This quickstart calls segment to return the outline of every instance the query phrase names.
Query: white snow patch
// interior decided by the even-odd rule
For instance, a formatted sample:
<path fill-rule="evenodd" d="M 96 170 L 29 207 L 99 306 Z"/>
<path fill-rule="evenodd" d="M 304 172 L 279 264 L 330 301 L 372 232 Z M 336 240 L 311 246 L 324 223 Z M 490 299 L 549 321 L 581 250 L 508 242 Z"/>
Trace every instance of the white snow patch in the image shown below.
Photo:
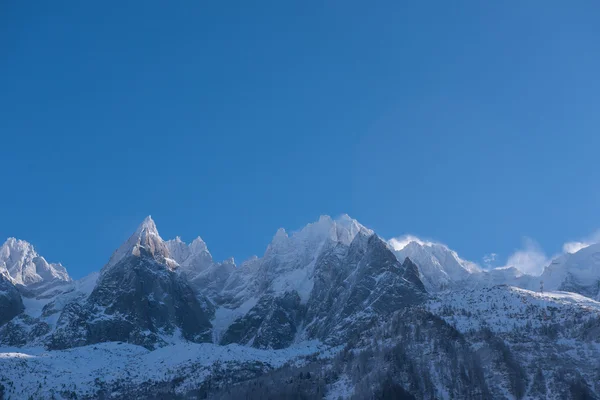
<path fill-rule="evenodd" d="M 239 307 L 232 309 L 221 307 L 216 310 L 214 319 L 211 321 L 213 328 L 213 343 L 218 344 L 221 339 L 223 334 L 235 320 L 247 314 L 258 302 L 258 298 L 252 297 L 244 302 Z"/>
<path fill-rule="evenodd" d="M 185 342 L 150 351 L 142 347 L 118 342 L 105 343 L 59 351 L 45 351 L 39 348 L 26 349 L 0 348 L 0 380 L 12 381 L 14 385 L 14 395 L 38 398 L 50 398 L 52 394 L 65 390 L 74 391 L 81 395 L 94 395 L 98 389 L 101 382 L 111 383 L 121 380 L 134 385 L 150 381 L 170 381 L 177 376 L 184 379 L 175 390 L 181 393 L 196 387 L 208 376 L 208 369 L 217 362 L 261 362 L 276 368 L 289 361 L 317 353 L 324 348 L 320 342 L 312 341 L 298 344 L 286 349 L 278 350 L 263 350 L 237 345 L 220 346 L 208 343 L 200 344 Z"/>

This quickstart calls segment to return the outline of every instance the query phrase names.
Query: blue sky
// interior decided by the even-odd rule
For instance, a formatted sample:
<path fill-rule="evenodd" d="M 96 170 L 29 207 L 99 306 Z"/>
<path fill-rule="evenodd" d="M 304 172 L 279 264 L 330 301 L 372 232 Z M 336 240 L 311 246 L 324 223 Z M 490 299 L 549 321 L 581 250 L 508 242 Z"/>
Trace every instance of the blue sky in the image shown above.
<path fill-rule="evenodd" d="M 75 278 L 101 268 L 115 248 L 151 213 L 165 239 L 178 235 L 188 241 L 201 234 L 216 259 L 261 254 L 279 226 L 294 230 L 324 214 L 347 213 L 387 238 L 408 233 L 446 243 L 465 258 L 482 263 L 482 256 L 495 252 L 500 266 L 517 250 L 540 247 L 547 256 L 560 252 L 564 242 L 585 238 L 600 228 L 600 112 L 600 5 L 592 0 L 568 4 L 558 1 L 498 2 L 381 2 L 376 5 L 353 1 L 301 2 L 146 2 L 111 4 L 104 2 L 3 2 L 0 6 L 0 77 L 0 167 L 3 173 L 0 200 L 0 237 L 15 236 L 32 242 L 49 261 L 62 261 Z"/>

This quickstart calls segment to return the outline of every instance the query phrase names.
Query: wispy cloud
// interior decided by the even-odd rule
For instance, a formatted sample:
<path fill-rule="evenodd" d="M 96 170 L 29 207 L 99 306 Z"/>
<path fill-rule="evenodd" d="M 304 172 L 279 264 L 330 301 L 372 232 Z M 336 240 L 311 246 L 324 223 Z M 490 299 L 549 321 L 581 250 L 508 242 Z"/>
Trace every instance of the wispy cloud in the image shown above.
<path fill-rule="evenodd" d="M 532 238 L 524 238 L 523 248 L 518 250 L 509 256 L 505 267 L 513 267 L 524 273 L 532 275 L 540 275 L 543 271 L 545 267 L 549 264 L 550 260 L 538 244 Z"/>
<path fill-rule="evenodd" d="M 410 235 L 402 235 L 404 236 L 397 237 L 390 239 L 388 243 L 391 245 L 394 250 L 399 251 L 405 248 L 410 242 L 415 242 L 423 246 L 430 246 L 434 244 L 434 242 L 422 240 L 416 236 Z"/>
<path fill-rule="evenodd" d="M 600 243 L 600 230 L 583 239 L 564 243 L 562 247 L 562 253 L 548 257 L 539 245 L 532 238 L 525 238 L 523 248 L 518 250 L 509 256 L 505 267 L 514 267 L 524 273 L 534 275 L 540 275 L 546 266 L 554 259 L 566 253 L 574 253 L 593 244 Z"/>
<path fill-rule="evenodd" d="M 483 256 L 482 261 L 483 259 L 484 266 L 488 269 L 493 268 L 498 258 L 498 254 L 496 253 L 491 253 Z"/>
<path fill-rule="evenodd" d="M 593 244 L 600 243 L 600 229 L 593 234 L 586 238 L 576 241 L 568 242 L 563 245 L 563 253 L 574 253 Z"/>
<path fill-rule="evenodd" d="M 485 254 L 482 258 L 483 269 L 487 269 L 513 267 L 523 273 L 536 276 L 542 274 L 545 268 L 550 264 L 552 260 L 566 253 L 574 253 L 593 244 L 600 243 L 600 229 L 593 234 L 580 240 L 570 241 L 563 244 L 561 253 L 548 256 L 539 244 L 531 238 L 524 237 L 522 247 L 509 255 L 505 264 L 501 264 L 501 257 L 496 253 Z M 415 242 L 425 246 L 441 245 L 447 247 L 440 243 L 421 239 L 413 235 L 403 235 L 389 240 L 388 243 L 394 250 L 399 251 L 403 249 L 411 242 Z M 457 260 L 463 261 L 454 251 Z M 476 268 L 481 268 L 475 264 L 470 263 Z"/>

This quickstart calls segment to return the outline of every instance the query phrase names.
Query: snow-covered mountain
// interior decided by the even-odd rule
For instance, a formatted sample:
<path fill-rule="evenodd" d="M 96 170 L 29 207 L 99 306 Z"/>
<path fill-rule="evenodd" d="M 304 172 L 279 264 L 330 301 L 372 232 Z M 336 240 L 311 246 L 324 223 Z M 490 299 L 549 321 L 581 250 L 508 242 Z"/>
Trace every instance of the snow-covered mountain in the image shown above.
<path fill-rule="evenodd" d="M 9 238 L 0 248 L 0 274 L 3 274 L 10 279 L 13 283 L 27 286 L 55 281 L 64 282 L 72 281 L 65 268 L 59 263 L 49 263 L 41 256 L 37 253 L 32 245 L 26 241 Z"/>
<path fill-rule="evenodd" d="M 545 268 L 540 278 L 547 290 L 560 290 L 578 293 L 588 297 L 600 300 L 600 243 L 585 247 L 574 253 L 567 253 L 552 261 L 550 265 Z"/>
<path fill-rule="evenodd" d="M 465 281 L 473 274 L 481 272 L 481 269 L 474 263 L 461 259 L 455 251 L 440 243 L 426 242 L 411 236 L 398 239 L 391 239 L 388 243 L 400 261 L 409 258 L 418 265 L 420 278 L 429 292 L 435 292 L 451 288 Z"/>
<path fill-rule="evenodd" d="M 178 265 L 170 256 L 169 249 L 160 236 L 153 220 L 148 216 L 131 237 L 116 251 L 102 270 L 94 288 L 85 302 L 73 303 L 66 306 L 57 322 L 56 327 L 49 339 L 49 346 L 58 349 L 73 347 L 74 343 L 81 345 L 112 341 L 123 341 L 153 348 L 169 337 L 180 336 L 188 341 L 198 342 L 209 341 L 211 324 L 209 320 L 214 310 L 206 298 L 195 291 L 184 277 L 178 272 Z"/>
<path fill-rule="evenodd" d="M 178 238 L 163 241 L 152 218 L 147 217 L 98 272 L 73 282 L 60 264 L 49 264 L 26 242 L 9 239 L 0 250 L 0 347 L 0 397 L 79 398 L 288 398 L 452 398 L 563 399 L 596 398 L 600 396 L 600 372 L 597 361 L 600 351 L 600 247 L 593 245 L 555 259 L 539 278 L 526 275 L 514 268 L 481 269 L 446 246 L 409 237 L 386 241 L 347 215 L 335 218 L 324 216 L 292 234 L 279 229 L 261 257 L 253 257 L 237 266 L 232 259 L 215 262 L 205 242 L 199 237 L 188 244 Z M 540 280 L 544 281 L 545 292 L 540 292 Z"/>
<path fill-rule="evenodd" d="M 165 264 L 172 268 L 176 265 L 170 257 L 170 253 L 166 243 L 160 236 L 156 226 L 151 216 L 147 216 L 144 220 L 126 242 L 121 245 L 113 254 L 101 272 L 106 273 L 112 268 L 124 259 L 130 256 L 135 256 L 140 257 L 143 252 L 157 261 Z"/>
<path fill-rule="evenodd" d="M 234 260 L 231 258 L 223 262 L 215 262 L 212 257 L 205 242 L 199 237 L 195 238 L 189 245 L 182 241 L 180 237 L 165 242 L 170 253 L 170 257 L 179 265 L 179 269 L 185 276 L 192 286 L 199 288 L 213 303 L 219 303 L 219 298 L 225 284 L 230 275 L 235 271 L 236 267 Z"/>
<path fill-rule="evenodd" d="M 474 263 L 463 259 L 454 251 L 443 244 L 425 241 L 412 236 L 406 236 L 400 238 L 388 240 L 388 244 L 400 261 L 408 256 L 418 266 L 420 278 L 429 293 L 435 293 L 450 290 L 458 290 L 466 288 L 483 288 L 498 285 L 508 285 L 535 291 L 540 289 L 569 291 L 600 300 L 600 244 L 594 244 L 581 248 L 577 252 L 564 254 L 551 261 L 540 276 L 529 275 L 512 266 L 483 269 Z"/>
<path fill-rule="evenodd" d="M 289 235 L 283 228 L 279 229 L 268 246 L 262 258 L 253 258 L 240 266 L 228 281 L 224 290 L 224 294 L 232 297 L 228 300 L 234 305 L 242 303 L 265 292 L 281 293 L 287 291 L 296 291 L 304 304 L 307 302 L 314 283 L 314 271 L 315 263 L 319 255 L 330 247 L 339 244 L 349 246 L 357 234 L 361 232 L 368 236 L 374 233 L 346 215 L 342 216 L 335 220 L 328 216 L 321 216 L 317 222 L 309 224 L 299 231 Z"/>
<path fill-rule="evenodd" d="M 182 241 L 179 236 L 174 239 L 166 241 L 166 245 L 169 250 L 171 256 L 180 266 L 187 267 L 190 269 L 202 270 L 213 262 L 212 256 L 210 253 L 206 244 L 201 237 L 198 237 L 192 241 L 189 245 Z"/>

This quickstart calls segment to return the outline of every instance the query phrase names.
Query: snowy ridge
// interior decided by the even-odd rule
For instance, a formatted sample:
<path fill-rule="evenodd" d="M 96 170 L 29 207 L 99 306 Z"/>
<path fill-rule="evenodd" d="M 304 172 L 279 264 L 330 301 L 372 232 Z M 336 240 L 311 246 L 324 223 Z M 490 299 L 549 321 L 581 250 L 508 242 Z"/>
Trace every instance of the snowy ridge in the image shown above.
<path fill-rule="evenodd" d="M 39 284 L 44 282 L 57 281 L 69 282 L 71 280 L 65 268 L 59 263 L 49 263 L 35 251 L 34 246 L 25 241 L 13 238 L 9 238 L 0 248 L 0 273 L 9 278 L 13 283 L 27 286 L 28 285 Z"/>
<path fill-rule="evenodd" d="M 540 278 L 544 283 L 545 287 L 552 290 L 565 290 L 572 291 L 584 294 L 597 300 L 600 300 L 600 244 L 595 244 L 585 247 L 574 253 L 568 253 L 556 259 L 545 269 Z"/>
<path fill-rule="evenodd" d="M 397 394 L 408 393 L 417 398 L 489 398 L 574 399 L 600 395 L 597 367 L 600 347 L 600 245 L 592 245 L 553 260 L 540 277 L 529 276 L 514 268 L 481 269 L 444 245 L 406 236 L 385 241 L 346 214 L 334 219 L 326 215 L 290 234 L 279 228 L 261 258 L 255 256 L 237 266 L 232 259 L 216 263 L 200 236 L 187 245 L 180 237 L 165 242 L 149 216 L 113 254 L 102 271 L 72 282 L 60 264 L 47 264 L 28 243 L 9 238 L 0 251 L 0 347 L 0 393 L 44 398 L 101 397 L 114 398 L 198 396 L 233 393 L 228 399 L 244 395 L 244 388 L 272 386 L 263 398 L 283 396 L 283 390 L 309 398 L 379 398 L 385 389 Z M 15 277 L 30 283 L 22 287 Z"/>
<path fill-rule="evenodd" d="M 403 260 L 408 257 L 419 266 L 420 277 L 429 292 L 437 292 L 454 286 L 468 279 L 471 274 L 480 273 L 481 269 L 474 263 L 461 259 L 456 252 L 450 249 L 443 244 L 423 241 L 413 236 L 406 236 L 399 238 L 393 238 L 387 242 L 393 250 L 399 260 Z"/>
<path fill-rule="evenodd" d="M 193 240 L 189 245 L 182 241 L 179 236 L 174 239 L 164 242 L 169 250 L 171 256 L 179 265 L 194 268 L 194 267 L 198 268 L 198 264 L 201 264 L 200 267 L 208 265 L 213 261 L 210 253 L 205 242 L 204 242 L 200 236 Z"/>
<path fill-rule="evenodd" d="M 359 232 L 369 236 L 374 232 L 365 227 L 345 214 L 336 219 L 326 216 L 321 216 L 318 221 L 309 224 L 300 230 L 289 234 L 282 228 L 278 229 L 262 258 L 254 257 L 244 262 L 231 274 L 224 286 L 224 292 L 225 296 L 232 299 L 231 306 L 235 307 L 251 298 L 259 296 L 261 292 L 269 292 L 279 294 L 294 291 L 298 293 L 303 303 L 307 301 L 313 286 L 313 270 L 316 259 L 326 247 L 339 243 L 348 246 Z"/>
<path fill-rule="evenodd" d="M 309 224 L 299 231 L 289 236 L 283 228 L 279 229 L 266 251 L 263 261 L 278 265 L 276 270 L 267 271 L 272 277 L 272 288 L 274 292 L 281 293 L 294 290 L 298 292 L 303 303 L 307 301 L 313 286 L 313 270 L 316 259 L 326 246 L 338 243 L 346 246 L 350 245 L 359 232 L 370 237 L 374 232 L 351 218 L 346 213 L 335 220 L 328 216 L 321 216 L 317 222 Z"/>
<path fill-rule="evenodd" d="M 133 235 L 122 245 L 115 251 L 102 271 L 103 273 L 117 264 L 126 257 L 130 255 L 140 255 L 140 248 L 143 248 L 156 258 L 164 261 L 169 258 L 169 251 L 165 243 L 159 234 L 155 224 L 151 216 L 147 216 L 139 226 Z"/>
<path fill-rule="evenodd" d="M 318 352 L 324 348 L 317 342 L 309 342 L 282 350 L 261 350 L 238 345 L 219 346 L 207 343 L 199 344 L 184 342 L 153 351 L 149 351 L 143 347 L 122 343 L 105 343 L 66 350 L 48 352 L 40 348 L 21 349 L 13 348 L 0 349 L 3 383 L 9 381 L 13 383 L 7 394 L 12 396 L 30 392 L 35 398 L 49 398 L 68 394 L 72 392 L 94 397 L 103 387 L 120 382 L 125 385 L 139 386 L 145 383 L 168 382 L 175 378 L 184 377 L 177 385 L 175 393 L 184 393 L 195 388 L 213 374 L 212 368 L 217 362 L 237 365 L 242 367 L 246 364 L 263 364 L 266 369 L 277 368 L 290 361 L 303 362 L 302 358 Z"/>

